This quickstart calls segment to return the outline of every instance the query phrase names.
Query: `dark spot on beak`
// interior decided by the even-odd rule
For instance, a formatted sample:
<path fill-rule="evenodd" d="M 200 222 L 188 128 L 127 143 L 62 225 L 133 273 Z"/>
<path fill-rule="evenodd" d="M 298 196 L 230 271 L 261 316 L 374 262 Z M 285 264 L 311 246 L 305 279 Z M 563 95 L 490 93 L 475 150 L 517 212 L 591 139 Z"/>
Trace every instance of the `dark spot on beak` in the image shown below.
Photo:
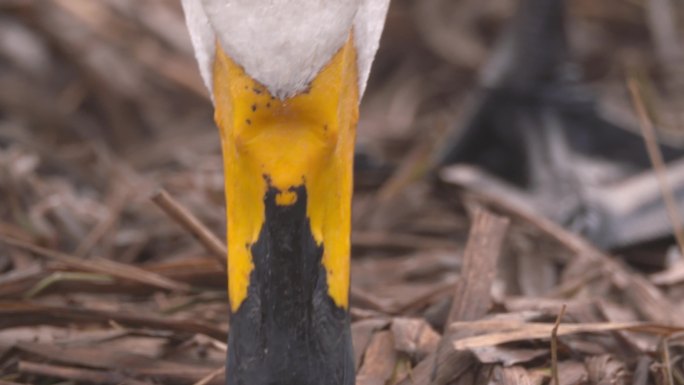
<path fill-rule="evenodd" d="M 246 123 L 249 125 L 251 125 L 251 120 L 250 119 L 246 119 Z"/>
<path fill-rule="evenodd" d="M 253 92 L 256 94 L 261 94 L 263 91 L 262 90 L 257 88 L 253 88 Z"/>
<path fill-rule="evenodd" d="M 328 126 L 326 123 L 323 127 L 324 131 L 327 131 L 328 130 Z"/>
<path fill-rule="evenodd" d="M 255 112 L 257 109 L 257 105 L 255 104 L 254 103 L 251 107 L 252 112 Z"/>
<path fill-rule="evenodd" d="M 269 102 L 267 102 L 266 107 L 269 108 L 271 107 L 271 103 Z"/>

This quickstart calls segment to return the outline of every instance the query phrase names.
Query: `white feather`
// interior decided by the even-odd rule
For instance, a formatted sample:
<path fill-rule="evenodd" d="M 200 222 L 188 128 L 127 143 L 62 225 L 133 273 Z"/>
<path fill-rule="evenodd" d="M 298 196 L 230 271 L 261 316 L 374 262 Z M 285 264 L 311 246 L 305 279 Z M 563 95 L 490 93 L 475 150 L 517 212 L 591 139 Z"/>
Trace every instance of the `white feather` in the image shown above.
<path fill-rule="evenodd" d="M 187 25 L 202 79 L 210 92 L 210 95 L 213 101 L 212 84 L 212 67 L 214 56 L 216 39 L 213 30 L 205 13 L 202 5 L 199 0 L 182 0 L 182 5 L 184 12 Z"/>
<path fill-rule="evenodd" d="M 386 16 L 390 1 L 388 0 L 362 0 L 354 22 L 354 27 L 355 45 L 357 48 L 357 54 L 359 78 L 359 96 L 364 94 L 371 67 L 378 48 L 380 39 L 384 26 Z"/>
<path fill-rule="evenodd" d="M 286 98 L 303 91 L 344 43 L 353 29 L 358 61 L 360 95 L 364 91 L 371 65 L 379 43 L 389 0 L 182 0 L 187 22 L 202 75 L 211 92 L 211 69 L 217 37 L 229 56 L 253 78 L 266 86 L 272 94 L 280 98 Z"/>

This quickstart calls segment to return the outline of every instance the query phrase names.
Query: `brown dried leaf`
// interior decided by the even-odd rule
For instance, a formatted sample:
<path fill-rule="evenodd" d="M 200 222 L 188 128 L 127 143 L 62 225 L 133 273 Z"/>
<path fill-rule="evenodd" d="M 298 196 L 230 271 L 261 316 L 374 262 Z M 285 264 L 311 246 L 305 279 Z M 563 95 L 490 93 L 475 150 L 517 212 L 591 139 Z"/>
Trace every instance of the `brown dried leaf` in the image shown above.
<path fill-rule="evenodd" d="M 392 378 L 397 362 L 397 356 L 394 347 L 394 339 L 391 331 L 381 331 L 374 334 L 364 356 L 362 366 L 357 376 L 357 384 L 362 385 L 385 385 Z"/>
<path fill-rule="evenodd" d="M 515 366 L 504 368 L 497 366 L 494 370 L 493 378 L 491 384 L 494 385 L 542 385 L 544 378 L 544 376 L 538 372 L 531 372 L 520 366 Z"/>
<path fill-rule="evenodd" d="M 496 268 L 498 260 L 509 223 L 508 219 L 493 214 L 484 210 L 478 210 L 475 215 L 464 254 L 463 260 L 462 275 L 455 288 L 453 304 L 449 313 L 448 321 L 469 321 L 479 319 L 486 313 L 491 305 L 491 298 L 490 293 L 496 274 Z"/>
<path fill-rule="evenodd" d="M 560 383 L 559 385 L 574 385 L 585 384 L 588 378 L 588 375 L 584 364 L 579 362 L 573 361 L 563 361 L 558 363 L 558 372 Z"/>
<path fill-rule="evenodd" d="M 351 325 L 352 341 L 354 349 L 355 363 L 356 371 L 360 367 L 363 356 L 374 333 L 379 330 L 383 329 L 388 325 L 390 321 L 385 319 L 368 319 L 355 322 Z"/>
<path fill-rule="evenodd" d="M 624 363 L 620 362 L 610 355 L 597 356 L 589 357 L 585 359 L 586 368 L 589 376 L 589 380 L 592 384 L 603 385 L 623 385 L 627 383 L 626 378 L 627 373 L 624 366 Z"/>
<path fill-rule="evenodd" d="M 440 339 L 440 335 L 432 329 L 432 327 L 423 319 L 396 318 L 392 321 L 391 330 L 394 337 L 395 349 L 400 352 L 405 353 L 416 360 L 420 360 L 436 349 Z"/>

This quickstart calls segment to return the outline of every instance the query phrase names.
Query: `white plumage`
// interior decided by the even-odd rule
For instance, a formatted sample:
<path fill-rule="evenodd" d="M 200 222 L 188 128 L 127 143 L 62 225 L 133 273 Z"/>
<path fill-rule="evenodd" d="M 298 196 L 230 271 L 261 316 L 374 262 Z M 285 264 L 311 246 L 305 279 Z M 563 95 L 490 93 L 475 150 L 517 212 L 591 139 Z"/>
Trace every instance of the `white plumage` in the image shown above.
<path fill-rule="evenodd" d="M 293 96 L 304 90 L 336 52 L 343 46 L 352 31 L 357 52 L 360 95 L 364 92 L 373 59 L 377 50 L 388 6 L 390 0 L 181 0 L 202 76 L 208 89 L 212 89 L 212 66 L 217 39 L 231 59 L 244 68 L 247 74 L 268 88 L 272 94 L 282 99 Z"/>

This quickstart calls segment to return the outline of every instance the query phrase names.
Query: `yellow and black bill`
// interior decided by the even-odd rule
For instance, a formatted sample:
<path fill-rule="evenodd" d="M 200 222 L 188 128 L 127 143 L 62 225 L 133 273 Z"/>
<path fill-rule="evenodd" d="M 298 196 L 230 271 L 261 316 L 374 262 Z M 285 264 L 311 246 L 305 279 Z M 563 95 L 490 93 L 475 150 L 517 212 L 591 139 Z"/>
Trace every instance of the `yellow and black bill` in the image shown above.
<path fill-rule="evenodd" d="M 225 184 L 228 225 L 228 271 L 231 326 L 228 344 L 227 383 L 231 385 L 293 384 L 302 385 L 350 385 L 354 383 L 354 367 L 349 324 L 350 224 L 354 140 L 358 113 L 358 89 L 355 52 L 351 38 L 321 71 L 304 92 L 284 100 L 271 96 L 267 89 L 254 80 L 218 46 L 213 70 L 214 85 L 215 118 L 221 133 L 226 180 Z"/>

